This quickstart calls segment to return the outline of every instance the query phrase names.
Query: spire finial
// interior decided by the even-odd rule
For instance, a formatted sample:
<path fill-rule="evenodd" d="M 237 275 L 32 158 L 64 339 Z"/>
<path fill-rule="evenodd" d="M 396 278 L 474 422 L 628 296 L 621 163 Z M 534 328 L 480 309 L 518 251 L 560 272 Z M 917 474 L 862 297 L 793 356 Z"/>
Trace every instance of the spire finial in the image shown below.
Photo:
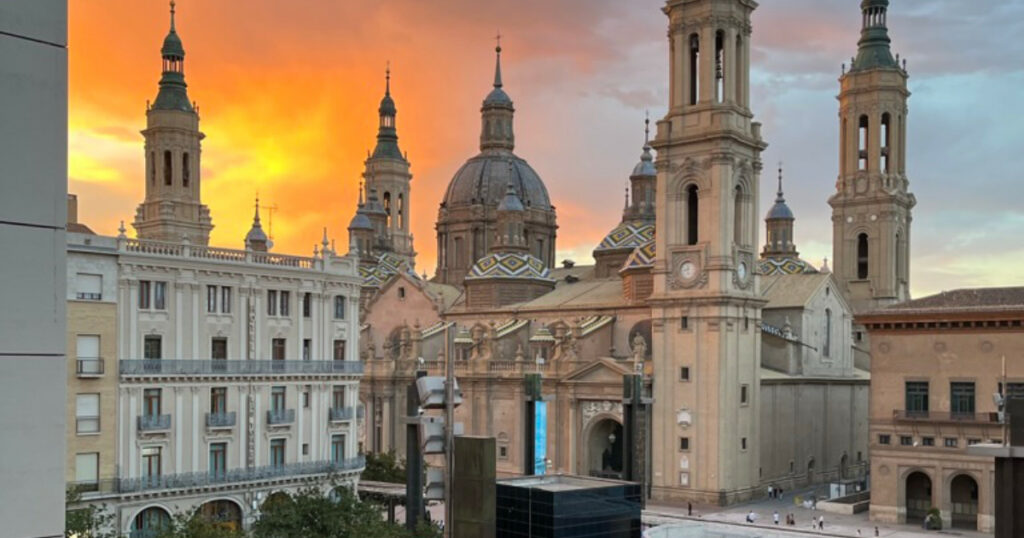
<path fill-rule="evenodd" d="M 649 115 L 649 110 L 645 110 L 645 130 L 644 128 L 645 134 L 645 146 L 649 144 L 649 126 L 650 122 Z"/>
<path fill-rule="evenodd" d="M 629 208 L 629 183 L 627 180 L 627 182 L 624 189 L 624 210 L 628 210 Z"/>
<path fill-rule="evenodd" d="M 254 224 L 259 224 L 260 222 L 259 209 L 259 196 L 257 191 L 255 198 L 255 205 L 254 203 L 255 208 L 254 215 Z"/>
<path fill-rule="evenodd" d="M 363 183 L 361 180 L 359 183 L 359 193 L 358 206 L 361 207 L 364 205 L 363 192 Z"/>
<path fill-rule="evenodd" d="M 388 59 L 386 66 L 386 88 L 385 95 L 388 96 L 390 95 L 390 62 Z"/>
<path fill-rule="evenodd" d="M 501 88 L 502 84 L 500 62 L 500 55 L 502 50 L 500 45 L 501 37 L 500 30 L 496 36 L 496 63 L 494 83 L 494 88 Z"/>
<path fill-rule="evenodd" d="M 169 5 L 170 3 L 170 31 L 175 33 L 175 8 L 176 4 L 175 0 L 170 0 Z"/>
<path fill-rule="evenodd" d="M 782 186 L 783 170 L 782 162 L 779 160 L 778 169 L 778 184 L 777 197 L 777 201 L 783 201 L 783 190 Z"/>

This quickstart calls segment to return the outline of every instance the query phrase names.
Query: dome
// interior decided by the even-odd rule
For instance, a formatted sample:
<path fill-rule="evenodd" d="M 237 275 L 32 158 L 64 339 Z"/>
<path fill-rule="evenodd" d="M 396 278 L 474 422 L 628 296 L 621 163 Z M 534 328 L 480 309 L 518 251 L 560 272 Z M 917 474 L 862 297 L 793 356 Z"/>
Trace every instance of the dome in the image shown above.
<path fill-rule="evenodd" d="M 510 107 L 513 105 L 511 98 L 507 94 L 501 87 L 496 87 L 488 94 L 483 103 L 484 106 L 498 105 L 502 105 Z"/>
<path fill-rule="evenodd" d="M 465 280 L 496 278 L 527 279 L 554 282 L 550 277 L 550 269 L 545 266 L 543 262 L 530 254 L 520 253 L 502 253 L 498 252 L 487 255 L 476 261 Z"/>
<path fill-rule="evenodd" d="M 614 229 L 606 236 L 595 250 L 595 252 L 610 250 L 627 249 L 625 248 L 633 249 L 652 241 L 655 235 L 655 225 L 641 221 L 631 221 L 622 223 Z"/>
<path fill-rule="evenodd" d="M 180 58 L 184 57 L 185 53 L 181 39 L 173 29 L 165 38 L 161 50 L 161 54 L 164 56 L 172 56 Z"/>
<path fill-rule="evenodd" d="M 768 258 L 762 258 L 758 263 L 758 269 L 760 274 L 765 275 L 816 273 L 820 272 L 811 264 L 797 257 L 770 257 Z"/>
<path fill-rule="evenodd" d="M 633 170 L 632 175 L 633 177 L 640 176 L 656 176 L 656 171 L 653 164 L 653 157 L 650 152 L 651 148 L 648 144 L 645 144 L 640 162 L 637 163 Z"/>
<path fill-rule="evenodd" d="M 506 187 L 506 193 L 498 207 L 498 211 L 523 211 L 524 207 L 519 199 L 516 195 L 514 187 L 510 184 Z"/>
<path fill-rule="evenodd" d="M 361 206 L 357 211 L 351 221 L 348 227 L 349 230 L 361 229 L 368 230 L 372 230 L 372 224 Z"/>
<path fill-rule="evenodd" d="M 786 219 L 793 220 L 794 216 L 791 210 L 785 202 L 784 200 L 776 200 L 775 203 L 767 214 L 766 219 Z"/>
<path fill-rule="evenodd" d="M 635 248 L 623 264 L 620 272 L 636 269 L 650 269 L 653 265 L 655 257 L 655 242 L 653 239 L 644 244 Z"/>
<path fill-rule="evenodd" d="M 245 239 L 247 243 L 262 242 L 267 242 L 268 238 L 257 221 L 247 234 Z"/>
<path fill-rule="evenodd" d="M 379 114 L 383 116 L 395 116 L 397 112 L 397 108 L 393 99 L 388 92 L 382 99 L 380 103 L 379 110 Z"/>
<path fill-rule="evenodd" d="M 479 203 L 492 206 L 498 205 L 505 197 L 507 186 L 511 184 L 516 194 L 526 208 L 552 210 L 547 190 L 542 180 L 526 161 L 509 152 L 484 152 L 470 159 L 458 170 L 450 182 L 441 205 L 450 209 Z"/>

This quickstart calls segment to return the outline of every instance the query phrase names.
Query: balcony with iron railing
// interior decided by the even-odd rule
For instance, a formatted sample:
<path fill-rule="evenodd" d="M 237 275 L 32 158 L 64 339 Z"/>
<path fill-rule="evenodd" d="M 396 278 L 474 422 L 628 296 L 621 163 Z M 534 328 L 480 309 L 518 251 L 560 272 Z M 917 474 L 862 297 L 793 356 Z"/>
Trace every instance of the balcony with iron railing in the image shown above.
<path fill-rule="evenodd" d="M 335 407 L 329 409 L 329 420 L 332 422 L 340 422 L 352 420 L 356 414 L 355 408 L 351 407 Z"/>
<path fill-rule="evenodd" d="M 295 409 L 272 409 L 267 411 L 267 425 L 289 425 L 295 422 Z"/>
<path fill-rule="evenodd" d="M 79 300 L 98 301 L 102 300 L 102 293 L 92 292 L 76 292 L 76 299 Z"/>
<path fill-rule="evenodd" d="M 102 376 L 104 372 L 104 362 L 102 358 L 92 357 L 88 358 L 80 357 L 76 359 L 76 375 L 80 378 L 93 378 Z"/>
<path fill-rule="evenodd" d="M 236 424 L 236 412 L 219 412 L 215 413 L 206 413 L 206 427 L 209 429 L 225 429 L 234 427 Z"/>
<path fill-rule="evenodd" d="M 910 410 L 902 410 L 898 409 L 893 411 L 893 420 L 901 422 L 920 422 L 943 423 L 987 425 L 997 425 L 1002 424 L 1000 414 L 996 412 L 981 413 L 969 412 L 953 412 Z"/>
<path fill-rule="evenodd" d="M 365 467 L 365 458 L 361 455 L 339 461 L 327 461 L 307 462 L 234 469 L 221 472 L 205 472 L 170 474 L 148 477 L 104 479 L 80 485 L 78 492 L 100 494 L 134 493 L 158 490 L 216 486 L 263 480 L 298 478 L 344 472 L 358 471 Z M 79 483 L 68 484 L 78 486 Z"/>
<path fill-rule="evenodd" d="M 198 360 L 155 359 L 144 359 L 140 360 L 119 360 L 119 372 L 122 377 L 187 376 L 249 376 L 278 374 L 285 375 L 336 374 L 341 375 L 359 375 L 363 373 L 363 363 L 358 361 L 311 360 Z"/>
<path fill-rule="evenodd" d="M 161 414 L 157 415 L 141 415 L 137 417 L 137 427 L 140 432 L 152 432 L 169 430 L 171 425 L 171 416 L 168 414 Z"/>

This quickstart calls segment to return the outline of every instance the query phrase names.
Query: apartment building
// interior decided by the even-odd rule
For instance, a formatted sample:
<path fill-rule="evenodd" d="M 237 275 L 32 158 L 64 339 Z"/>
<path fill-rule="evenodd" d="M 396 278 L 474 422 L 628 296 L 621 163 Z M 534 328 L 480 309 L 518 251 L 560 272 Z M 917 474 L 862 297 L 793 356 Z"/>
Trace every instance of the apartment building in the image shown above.
<path fill-rule="evenodd" d="M 988 288 L 955 290 L 898 304 L 857 317 L 870 333 L 872 364 L 870 416 L 872 484 L 871 519 L 887 522 L 921 522 L 933 507 L 939 510 L 944 526 L 992 532 L 994 527 L 993 496 L 994 461 L 990 458 L 969 455 L 966 447 L 981 443 L 1004 443 L 1005 435 L 998 399 L 1009 396 L 1024 397 L 1024 288 Z"/>

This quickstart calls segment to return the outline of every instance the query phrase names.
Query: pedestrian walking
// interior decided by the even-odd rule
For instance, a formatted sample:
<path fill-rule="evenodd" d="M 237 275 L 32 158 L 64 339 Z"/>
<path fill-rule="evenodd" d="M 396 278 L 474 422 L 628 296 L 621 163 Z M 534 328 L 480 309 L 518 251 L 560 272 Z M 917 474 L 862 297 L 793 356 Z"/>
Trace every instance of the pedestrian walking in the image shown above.
<path fill-rule="evenodd" d="M 690 502 L 687 503 L 688 512 L 688 516 L 692 516 L 692 503 Z"/>
<path fill-rule="evenodd" d="M 769 498 L 773 498 L 773 488 L 770 484 L 767 489 L 767 493 Z"/>
<path fill-rule="evenodd" d="M 875 525 L 874 531 L 874 535 L 875 537 L 879 537 L 879 528 L 876 526 Z"/>
<path fill-rule="evenodd" d="M 779 517 L 777 510 L 773 512 L 773 520 L 775 525 L 778 525 L 780 520 Z"/>
<path fill-rule="evenodd" d="M 819 517 L 819 524 L 818 526 L 819 530 L 824 530 L 824 516 L 822 515 L 820 516 Z"/>

